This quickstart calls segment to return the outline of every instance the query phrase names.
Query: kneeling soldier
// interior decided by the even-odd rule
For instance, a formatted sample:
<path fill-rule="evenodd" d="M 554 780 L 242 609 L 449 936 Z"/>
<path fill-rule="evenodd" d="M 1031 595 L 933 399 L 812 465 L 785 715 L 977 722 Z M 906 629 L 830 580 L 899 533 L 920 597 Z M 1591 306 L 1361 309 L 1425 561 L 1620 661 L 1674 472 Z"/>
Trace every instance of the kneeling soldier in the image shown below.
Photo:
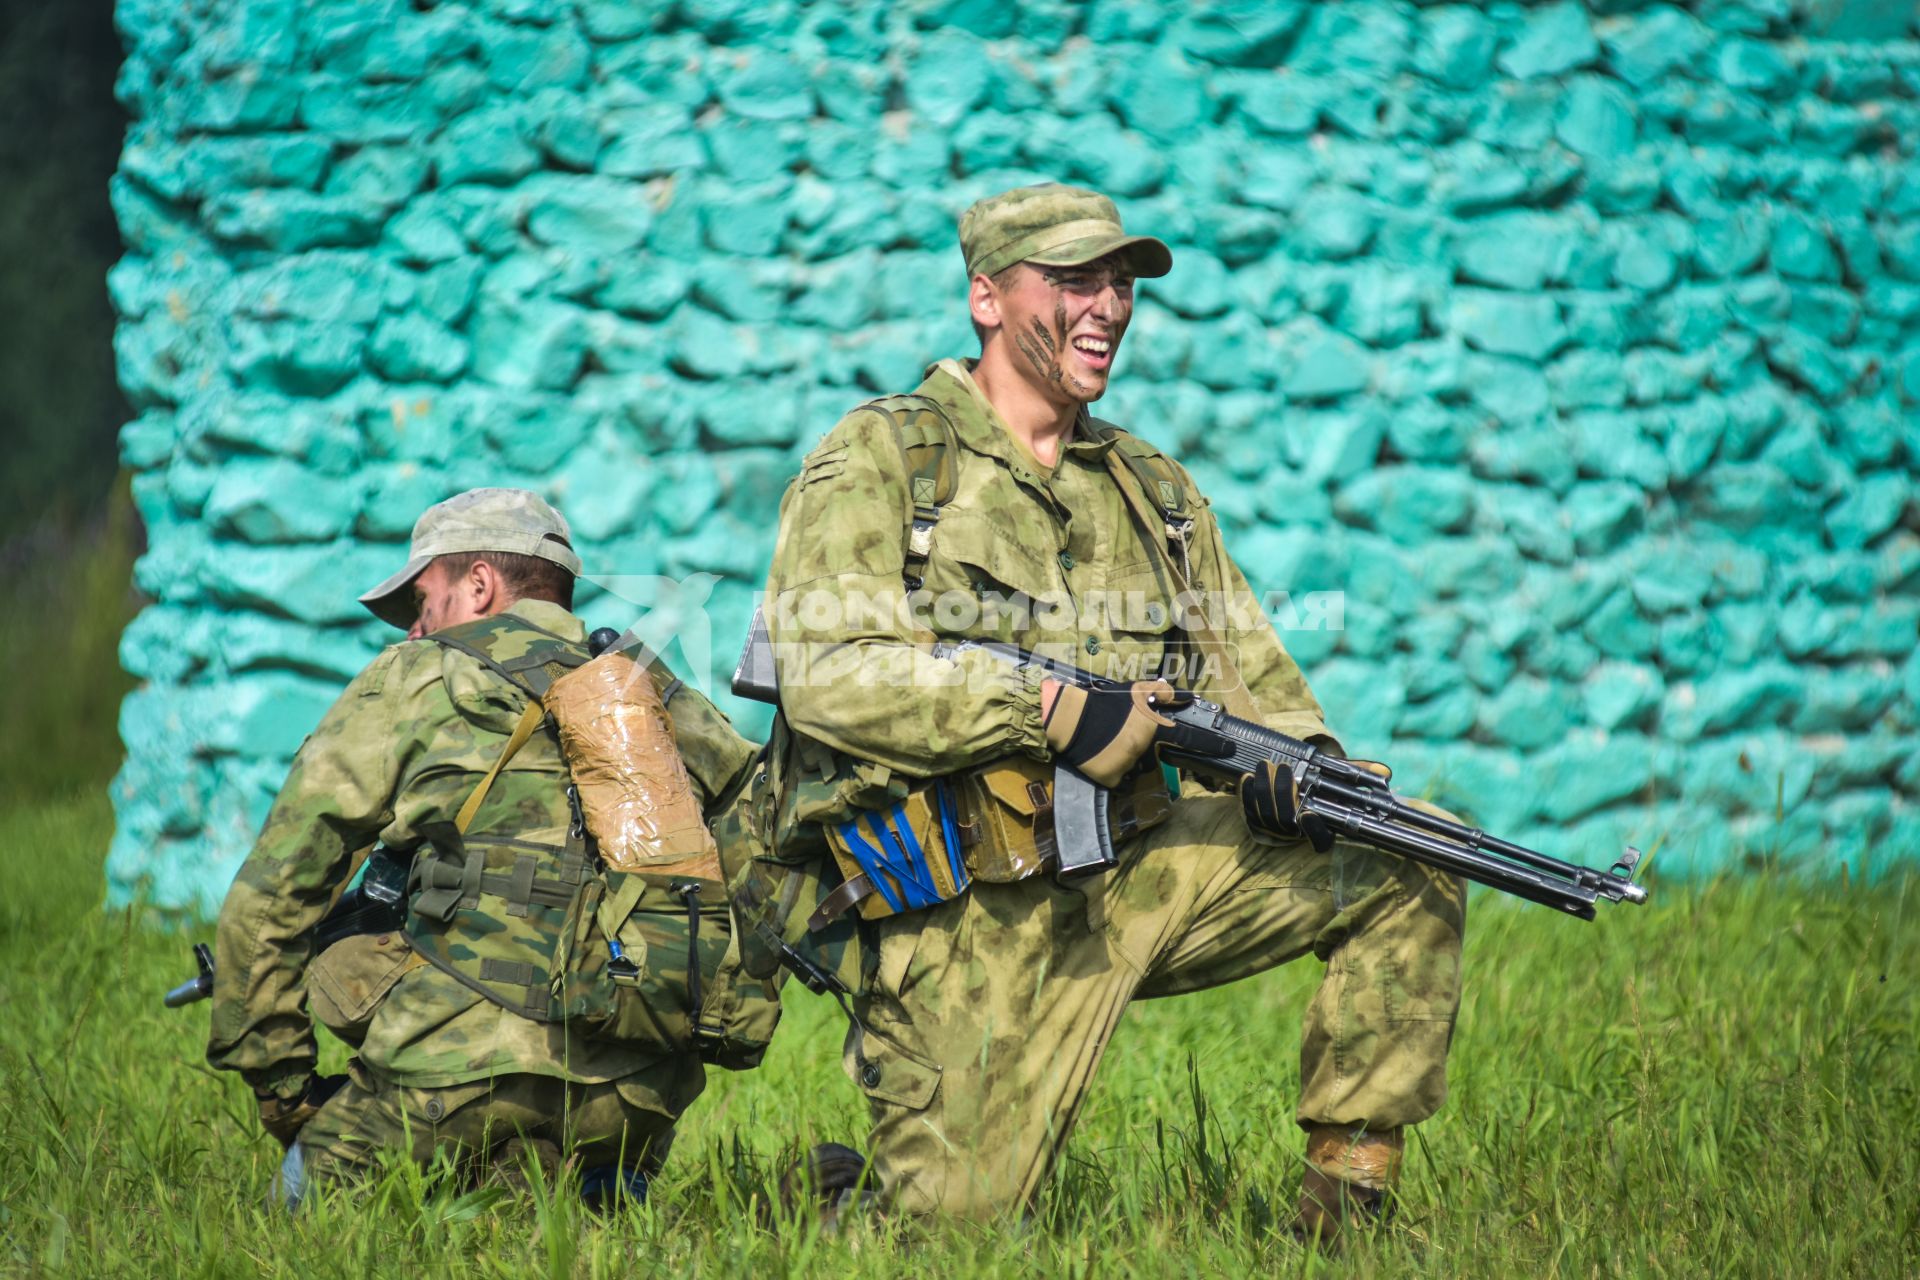
<path fill-rule="evenodd" d="M 1313 953 L 1327 968 L 1305 1018 L 1297 1120 L 1307 1134 L 1299 1229 L 1335 1233 L 1350 1215 L 1377 1213 L 1396 1174 L 1403 1130 L 1439 1107 L 1459 991 L 1465 884 L 1451 875 L 1345 843 L 1315 849 L 1282 774 L 1248 774 L 1233 794 L 1171 795 L 1150 748 L 1167 657 L 1188 660 L 1173 679 L 1240 716 L 1338 753 L 1315 698 L 1226 551 L 1212 513 L 1186 471 L 1139 437 L 1091 417 L 1132 315 L 1134 278 L 1167 274 L 1172 256 L 1160 240 L 1123 234 L 1114 204 L 1093 192 L 1045 185 L 976 203 L 960 224 L 979 360 L 941 360 L 916 390 L 855 408 L 808 457 L 787 496 L 767 593 L 781 709 L 771 749 L 782 802 L 781 862 L 831 857 L 844 879 L 813 923 L 859 915 L 867 949 L 845 1061 L 869 1102 L 873 1175 L 883 1200 L 902 1212 L 989 1216 L 1029 1202 L 1064 1148 L 1108 1042 L 1130 1000 L 1200 991 Z M 1058 760 L 1111 789 L 1115 868 L 1061 882 L 1051 781 Z M 1002 640 L 1131 684 L 1126 695 L 1093 695 L 975 648 L 949 661 L 931 654 L 936 641 Z"/>
<path fill-rule="evenodd" d="M 241 1073 L 256 1095 L 264 1128 L 288 1147 L 282 1191 L 293 1206 L 310 1183 L 362 1173 L 384 1149 L 426 1163 L 438 1149 L 477 1162 L 511 1142 L 550 1161 L 576 1154 L 588 1187 L 641 1193 L 667 1152 L 676 1118 L 702 1090 L 701 981 L 711 1011 L 730 928 L 705 827 L 741 790 L 755 751 L 711 704 L 656 664 L 642 677 L 663 740 L 647 767 L 676 781 L 704 855 L 668 876 L 611 872 L 582 814 L 568 759 L 540 699 L 589 659 L 584 624 L 569 611 L 579 563 L 564 519 L 531 492 L 480 488 L 435 505 L 416 524 L 408 564 L 361 599 L 375 615 L 408 631 L 352 682 L 299 752 L 258 841 L 230 889 L 219 920 L 209 1062 Z M 405 868 L 405 925 L 348 937 L 313 957 L 316 929 L 373 845 Z M 312 1011 L 358 1049 L 346 1078 L 318 1079 Z M 772 987 L 734 994 L 727 1015 L 750 1009 L 770 1035 Z"/>

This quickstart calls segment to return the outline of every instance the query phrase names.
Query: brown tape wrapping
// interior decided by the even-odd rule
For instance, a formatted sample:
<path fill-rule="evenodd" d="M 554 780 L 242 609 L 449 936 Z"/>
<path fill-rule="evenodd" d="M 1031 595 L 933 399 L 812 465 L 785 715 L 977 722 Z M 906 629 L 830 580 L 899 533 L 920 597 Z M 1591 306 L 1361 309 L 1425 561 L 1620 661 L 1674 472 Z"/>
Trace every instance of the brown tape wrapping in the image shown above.
<path fill-rule="evenodd" d="M 553 681 L 544 703 L 558 726 L 562 748 L 579 794 L 583 815 L 606 865 L 613 870 L 661 872 L 717 880 L 721 878 L 717 847 L 703 820 L 698 796 L 674 741 L 670 720 L 650 673 L 622 651 L 607 653 Z"/>

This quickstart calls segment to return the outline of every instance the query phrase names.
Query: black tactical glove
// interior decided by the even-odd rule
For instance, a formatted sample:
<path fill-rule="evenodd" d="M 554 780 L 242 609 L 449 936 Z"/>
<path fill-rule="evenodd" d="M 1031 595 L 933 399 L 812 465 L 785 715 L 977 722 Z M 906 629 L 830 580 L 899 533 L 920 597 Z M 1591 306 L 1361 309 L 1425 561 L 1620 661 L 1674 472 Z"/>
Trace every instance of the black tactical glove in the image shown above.
<path fill-rule="evenodd" d="M 345 1075 L 326 1076 L 310 1075 L 300 1093 L 287 1097 L 272 1093 L 255 1093 L 259 1115 L 264 1130 L 280 1142 L 283 1148 L 291 1148 L 304 1124 L 348 1081 Z"/>
<path fill-rule="evenodd" d="M 1174 708 L 1193 695 L 1175 690 L 1167 681 L 1138 681 L 1119 688 L 1086 688 L 1062 683 L 1045 723 L 1047 741 L 1057 758 L 1081 772 L 1091 781 L 1106 788 L 1116 785 L 1152 746 L 1157 735 L 1174 726 L 1157 708 Z"/>
<path fill-rule="evenodd" d="M 1324 818 L 1317 814 L 1301 812 L 1297 780 L 1293 772 L 1272 761 L 1263 761 L 1259 770 L 1241 776 L 1238 792 L 1249 829 L 1256 834 L 1279 840 L 1307 839 L 1318 852 L 1326 852 L 1334 842 L 1334 833 Z M 1350 764 L 1385 779 L 1391 778 L 1391 770 L 1383 764 L 1364 760 L 1349 760 Z"/>
<path fill-rule="evenodd" d="M 1317 851 L 1324 852 L 1332 847 L 1333 832 L 1318 815 L 1301 814 L 1296 776 L 1273 761 L 1263 761 L 1259 769 L 1241 776 L 1238 792 L 1249 829 L 1255 834 L 1278 840 L 1308 839 Z"/>

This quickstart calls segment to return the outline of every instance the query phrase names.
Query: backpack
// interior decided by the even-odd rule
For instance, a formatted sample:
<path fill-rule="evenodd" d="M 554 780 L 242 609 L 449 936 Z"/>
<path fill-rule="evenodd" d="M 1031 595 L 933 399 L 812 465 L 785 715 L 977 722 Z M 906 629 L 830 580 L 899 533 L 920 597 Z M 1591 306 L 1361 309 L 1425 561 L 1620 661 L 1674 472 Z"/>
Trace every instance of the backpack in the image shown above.
<path fill-rule="evenodd" d="M 535 1021 L 568 1024 L 588 1037 L 669 1052 L 698 1052 L 705 1061 L 733 1068 L 751 1067 L 762 1057 L 779 1017 L 778 980 L 748 978 L 722 883 L 690 876 L 609 870 L 600 860 L 569 780 L 567 790 L 572 819 L 562 844 L 527 841 L 511 831 L 467 834 L 496 777 L 536 730 L 551 729 L 541 700 L 555 679 L 590 660 L 586 648 L 507 613 L 437 632 L 428 638 L 470 656 L 527 695 L 528 704 L 512 734 L 453 822 L 423 831 L 429 844 L 415 857 L 405 931 L 422 958 L 500 1006 Z M 746 851 L 721 841 L 722 875 Z M 651 672 L 668 700 L 679 685 L 656 666 Z"/>

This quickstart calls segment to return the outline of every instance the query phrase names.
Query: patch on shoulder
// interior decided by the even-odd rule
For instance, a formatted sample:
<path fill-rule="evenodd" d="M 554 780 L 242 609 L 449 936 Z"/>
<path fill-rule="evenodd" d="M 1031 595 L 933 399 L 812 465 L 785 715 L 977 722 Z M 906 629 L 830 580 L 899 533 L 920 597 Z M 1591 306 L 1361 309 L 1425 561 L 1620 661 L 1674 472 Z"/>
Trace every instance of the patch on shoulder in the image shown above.
<path fill-rule="evenodd" d="M 843 471 L 851 451 L 851 445 L 844 441 L 831 441 L 817 448 L 803 459 L 799 482 L 802 487 L 836 476 Z"/>

